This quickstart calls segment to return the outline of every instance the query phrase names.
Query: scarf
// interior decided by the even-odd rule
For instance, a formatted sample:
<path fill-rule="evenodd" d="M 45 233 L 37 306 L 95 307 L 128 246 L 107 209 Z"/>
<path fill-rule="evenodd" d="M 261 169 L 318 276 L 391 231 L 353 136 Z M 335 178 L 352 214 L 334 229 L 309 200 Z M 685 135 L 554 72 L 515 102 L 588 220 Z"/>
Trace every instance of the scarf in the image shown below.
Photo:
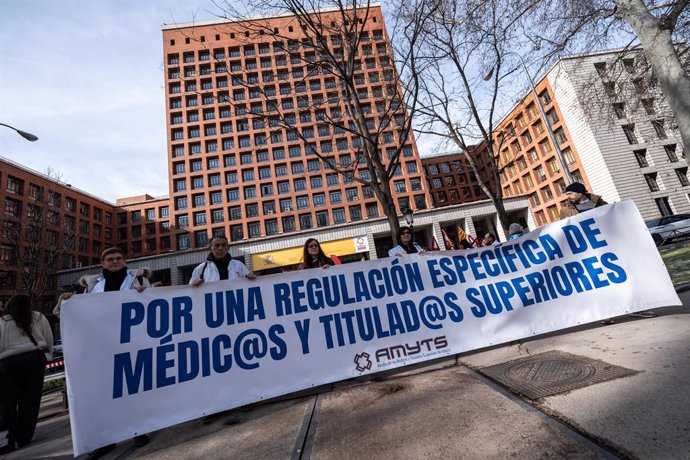
<path fill-rule="evenodd" d="M 119 290 L 128 274 L 127 268 L 126 266 L 121 269 L 115 272 L 111 272 L 103 268 L 103 274 L 105 281 L 104 292 L 117 291 Z"/>
<path fill-rule="evenodd" d="M 207 257 L 207 260 L 213 262 L 218 270 L 220 276 L 220 280 L 225 280 L 229 279 L 229 274 L 228 267 L 231 260 L 230 254 L 227 254 L 224 259 L 219 260 L 215 259 L 212 253 Z"/>
<path fill-rule="evenodd" d="M 413 241 L 411 241 L 409 246 L 407 246 L 403 243 L 401 241 L 400 245 L 406 252 L 408 254 L 418 253 L 418 251 Z"/>

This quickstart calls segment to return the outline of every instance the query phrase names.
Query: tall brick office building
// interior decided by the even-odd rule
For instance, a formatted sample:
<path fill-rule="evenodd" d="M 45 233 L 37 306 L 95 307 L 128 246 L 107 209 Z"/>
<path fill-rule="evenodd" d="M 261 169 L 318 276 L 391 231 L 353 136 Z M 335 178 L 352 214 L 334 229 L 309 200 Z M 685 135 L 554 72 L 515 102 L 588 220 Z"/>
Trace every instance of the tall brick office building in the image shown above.
<path fill-rule="evenodd" d="M 235 241 L 381 217 L 382 211 L 371 189 L 337 174 L 308 151 L 295 133 L 252 115 L 274 112 L 293 122 L 304 138 L 314 140 L 309 143 L 330 161 L 342 165 L 352 162 L 360 145 L 357 136 L 320 121 L 327 117 L 347 119 L 338 80 L 320 66 L 310 65 L 316 57 L 294 17 L 277 17 L 262 23 L 285 39 L 257 33 L 252 24 L 221 21 L 163 27 L 171 208 L 171 222 L 174 229 L 174 249 L 181 250 L 206 246 L 211 234 L 225 234 Z M 356 65 L 362 70 L 355 75 L 357 95 L 365 104 L 367 123 L 381 123 L 376 103 L 383 100 L 387 83 L 395 73 L 393 58 L 380 7 L 372 7 L 367 21 L 363 24 Z M 400 167 L 392 186 L 398 208 L 425 209 L 431 207 L 414 138 L 410 136 L 404 148 Z M 395 145 L 399 120 L 393 119 L 389 131 L 383 132 L 381 154 L 384 158 Z M 336 55 L 341 46 L 340 37 L 332 36 L 329 44 Z M 338 15 L 324 13 L 323 21 L 338 21 Z M 368 172 L 361 168 L 360 177 Z"/>

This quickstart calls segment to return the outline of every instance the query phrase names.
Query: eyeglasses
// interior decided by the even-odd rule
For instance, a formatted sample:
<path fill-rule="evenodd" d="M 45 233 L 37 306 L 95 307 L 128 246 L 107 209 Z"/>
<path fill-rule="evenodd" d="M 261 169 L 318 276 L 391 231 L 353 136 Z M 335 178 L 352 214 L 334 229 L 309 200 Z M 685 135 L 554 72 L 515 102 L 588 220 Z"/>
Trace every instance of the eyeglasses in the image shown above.
<path fill-rule="evenodd" d="M 402 235 L 411 235 L 411 232 L 405 231 L 400 233 Z"/>
<path fill-rule="evenodd" d="M 124 260 L 125 259 L 121 256 L 116 256 L 114 257 L 107 257 L 103 260 L 106 261 L 104 262 L 111 263 Z"/>

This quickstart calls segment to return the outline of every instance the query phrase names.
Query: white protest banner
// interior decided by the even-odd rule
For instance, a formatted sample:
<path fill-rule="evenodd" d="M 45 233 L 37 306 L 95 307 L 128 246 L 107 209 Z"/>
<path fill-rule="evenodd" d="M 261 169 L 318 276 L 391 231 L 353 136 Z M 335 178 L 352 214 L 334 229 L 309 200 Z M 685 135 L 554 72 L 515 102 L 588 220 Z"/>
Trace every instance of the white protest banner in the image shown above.
<path fill-rule="evenodd" d="M 465 251 L 433 252 L 262 277 L 256 280 L 235 280 L 207 283 L 197 288 L 185 286 L 75 296 L 63 306 L 62 329 L 75 454 L 205 415 L 322 384 L 527 337 L 640 310 L 680 304 L 662 260 L 633 202 L 625 202 L 607 206 L 549 225 L 502 245 Z"/>

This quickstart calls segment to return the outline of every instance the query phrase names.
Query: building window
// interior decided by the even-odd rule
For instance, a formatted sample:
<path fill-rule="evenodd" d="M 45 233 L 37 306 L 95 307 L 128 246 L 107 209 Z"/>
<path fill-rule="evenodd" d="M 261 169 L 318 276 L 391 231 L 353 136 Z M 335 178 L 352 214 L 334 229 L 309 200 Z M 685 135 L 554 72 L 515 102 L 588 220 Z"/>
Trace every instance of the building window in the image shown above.
<path fill-rule="evenodd" d="M 295 219 L 293 216 L 287 216 L 282 218 L 282 226 L 283 232 L 289 232 L 294 231 L 296 230 Z"/>
<path fill-rule="evenodd" d="M 294 190 L 297 191 L 306 190 L 307 186 L 306 185 L 306 179 L 295 179 L 293 182 Z"/>
<path fill-rule="evenodd" d="M 248 225 L 249 238 L 257 238 L 261 236 L 261 229 L 260 222 L 250 222 Z"/>
<path fill-rule="evenodd" d="M 205 225 L 206 223 L 206 213 L 204 212 L 197 212 L 199 213 L 194 213 L 194 222 L 196 226 Z"/>
<path fill-rule="evenodd" d="M 664 149 L 668 158 L 670 162 L 675 162 L 679 161 L 679 160 L 676 154 L 676 146 L 677 145 L 674 144 L 670 145 L 666 145 L 665 144 Z"/>
<path fill-rule="evenodd" d="M 641 101 L 647 115 L 654 115 L 656 112 L 654 105 L 654 99 L 644 99 Z"/>
<path fill-rule="evenodd" d="M 680 168 L 675 170 L 676 173 L 678 177 L 679 181 L 682 186 L 686 186 L 690 185 L 690 181 L 688 179 L 688 167 L 683 167 L 685 168 Z"/>
<path fill-rule="evenodd" d="M 626 117 L 625 110 L 625 104 L 623 103 L 614 103 L 612 107 L 617 119 L 623 119 Z"/>
<path fill-rule="evenodd" d="M 637 135 L 636 137 L 635 131 L 635 127 L 634 123 L 629 125 L 623 125 L 622 128 L 627 139 L 630 145 L 631 144 L 637 144 L 638 142 Z"/>
<path fill-rule="evenodd" d="M 327 211 L 318 211 L 320 212 L 316 212 L 316 217 L 317 227 L 325 227 L 330 225 L 330 221 L 329 216 Z"/>
<path fill-rule="evenodd" d="M 357 205 L 353 206 L 349 206 L 349 210 L 350 216 L 351 221 L 357 221 L 362 220 L 362 212 L 361 207 L 360 205 Z"/>
<path fill-rule="evenodd" d="M 304 230 L 312 228 L 312 219 L 311 214 L 301 214 L 299 217 L 300 225 L 300 229 Z"/>
<path fill-rule="evenodd" d="M 659 186 L 657 182 L 657 174 L 655 173 L 651 173 L 649 174 L 645 174 L 644 177 L 651 192 L 655 192 L 660 190 Z"/>
<path fill-rule="evenodd" d="M 238 241 L 244 239 L 243 227 L 241 223 L 237 225 L 232 225 L 230 228 L 231 236 L 231 240 L 234 241 Z"/>
<path fill-rule="evenodd" d="M 653 126 L 658 137 L 663 140 L 668 138 L 668 136 L 664 128 L 664 120 L 653 120 L 652 122 L 652 126 Z"/>
<path fill-rule="evenodd" d="M 649 165 L 646 156 L 646 149 L 642 149 L 633 151 L 633 152 L 639 166 L 640 167 L 648 167 Z"/>

